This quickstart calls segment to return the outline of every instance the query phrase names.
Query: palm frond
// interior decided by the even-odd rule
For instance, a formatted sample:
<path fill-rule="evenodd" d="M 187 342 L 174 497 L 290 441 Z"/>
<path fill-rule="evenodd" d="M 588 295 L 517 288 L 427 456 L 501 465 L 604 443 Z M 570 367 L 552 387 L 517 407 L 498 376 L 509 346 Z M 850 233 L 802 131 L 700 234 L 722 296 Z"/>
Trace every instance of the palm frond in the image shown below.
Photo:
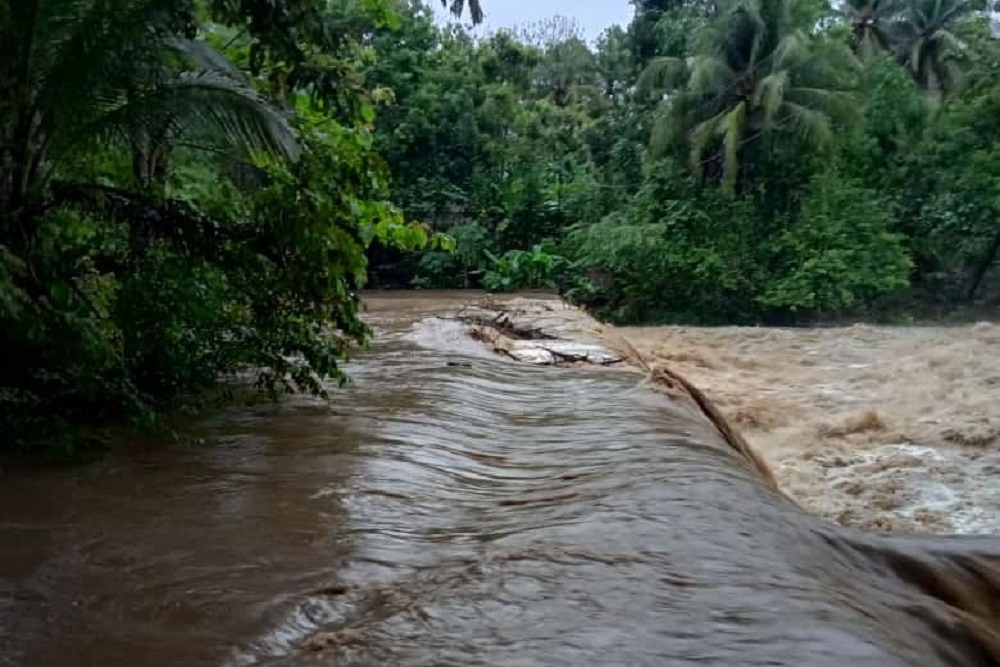
<path fill-rule="evenodd" d="M 950 61 L 951 60 L 964 56 L 968 49 L 968 45 L 954 33 L 946 30 L 938 30 L 931 36 L 930 41 L 935 42 L 937 47 L 941 49 Z"/>
<path fill-rule="evenodd" d="M 850 122 L 858 119 L 860 108 L 853 92 L 848 90 L 832 90 L 804 87 L 791 87 L 786 90 L 784 101 L 793 103 L 823 113 L 831 120 L 838 120 L 842 122 Z"/>
<path fill-rule="evenodd" d="M 737 74 L 723 59 L 710 55 L 695 56 L 691 61 L 688 89 L 694 95 L 716 94 L 720 91 L 730 88 L 736 84 L 738 78 Z"/>
<path fill-rule="evenodd" d="M 286 117 L 250 87 L 214 72 L 189 73 L 185 72 L 150 90 L 131 96 L 121 96 L 115 105 L 80 131 L 77 142 L 103 140 L 127 145 L 140 132 L 156 134 L 167 132 L 170 138 L 189 141 L 246 155 L 264 152 L 296 159 L 300 150 L 294 133 Z"/>
<path fill-rule="evenodd" d="M 847 118 L 856 106 L 849 92 L 860 64 L 847 44 L 839 45 L 826 36 L 814 33 L 815 9 L 812 2 L 797 0 L 736 0 L 713 22 L 697 55 L 688 60 L 689 76 L 683 90 L 671 94 L 663 103 L 664 118 L 669 118 L 669 126 L 686 138 L 693 170 L 701 172 L 709 151 L 722 168 L 722 186 L 733 193 L 740 183 L 741 160 L 748 154 L 744 147 L 766 134 L 796 133 L 815 143 L 824 143 L 832 132 L 833 119 Z M 664 139 L 663 122 L 654 132 L 658 141 Z M 856 0 L 856 6 L 868 8 L 867 0 Z M 683 134 L 677 128 L 687 128 Z M 887 7 L 896 0 L 888 0 Z"/>
<path fill-rule="evenodd" d="M 787 115 L 782 122 L 789 123 L 803 138 L 820 145 L 827 143 L 833 134 L 829 116 L 819 111 L 794 103 L 786 101 L 784 107 Z"/>
<path fill-rule="evenodd" d="M 855 46 L 858 56 L 867 61 L 876 57 L 885 50 L 887 41 L 885 37 L 879 31 L 873 30 L 865 30 L 856 41 Z"/>
<path fill-rule="evenodd" d="M 649 146 L 653 155 L 661 157 L 670 146 L 683 142 L 685 138 L 686 126 L 683 120 L 685 113 L 685 102 L 683 94 L 679 94 L 667 103 L 661 106 L 653 118 Z"/>
<path fill-rule="evenodd" d="M 675 88 L 679 85 L 688 77 L 690 70 L 688 63 L 685 59 L 669 57 L 661 57 L 652 60 L 641 73 L 636 83 L 638 91 L 644 94 L 661 93 L 665 90 L 670 90 Z"/>
<path fill-rule="evenodd" d="M 945 83 L 946 90 L 951 91 L 962 86 L 965 72 L 958 62 L 952 60 L 948 60 L 942 63 L 942 74 L 940 77 Z"/>
<path fill-rule="evenodd" d="M 730 69 L 737 71 L 755 67 L 760 59 L 759 49 L 763 40 L 767 27 L 756 3 L 745 0 L 740 0 L 722 19 L 716 35 L 717 49 L 718 54 Z"/>
<path fill-rule="evenodd" d="M 165 41 L 165 46 L 182 58 L 197 71 L 206 72 L 216 72 L 235 80 L 248 84 L 249 80 L 245 73 L 237 67 L 222 53 L 217 49 L 203 40 L 182 38 L 174 36 Z"/>
<path fill-rule="evenodd" d="M 781 108 L 785 95 L 785 91 L 789 83 L 789 73 L 785 70 L 766 75 L 760 82 L 755 92 L 754 103 L 763 110 L 765 127 L 769 127 Z"/>
<path fill-rule="evenodd" d="M 457 16 L 461 16 L 467 4 L 471 18 L 474 24 L 478 24 L 482 22 L 484 15 L 480 0 L 456 0 L 451 0 L 450 11 Z M 442 6 L 449 7 L 448 0 L 441 0 Z"/>
<path fill-rule="evenodd" d="M 962 58 L 966 48 L 953 30 L 975 15 L 975 3 L 965 0 L 908 0 L 899 20 L 893 25 L 897 59 L 907 68 L 914 79 L 925 91 L 932 92 L 949 93 L 957 84 L 958 78 L 951 75 L 954 68 L 946 67 L 945 63 Z"/>
<path fill-rule="evenodd" d="M 109 100 L 117 99 L 123 91 L 139 81 L 154 79 L 163 64 L 161 47 L 165 39 L 176 33 L 177 3 L 172 0 L 63 0 L 59 2 L 42 2 L 38 44 L 31 64 L 36 76 L 35 101 L 42 131 L 56 147 L 75 143 L 79 126 L 92 122 L 105 111 Z"/>
<path fill-rule="evenodd" d="M 705 153 L 711 141 L 720 134 L 720 126 L 724 127 L 725 120 L 730 111 L 726 109 L 721 112 L 697 124 L 690 132 L 690 159 L 693 170 L 700 173 L 703 165 Z"/>
<path fill-rule="evenodd" d="M 153 107 L 159 106 L 170 119 L 177 136 L 206 139 L 219 136 L 225 146 L 243 153 L 266 152 L 294 159 L 299 155 L 300 148 L 286 116 L 251 88 L 229 78 L 215 73 L 184 73 L 147 97 L 146 102 L 152 102 Z"/>
<path fill-rule="evenodd" d="M 741 102 L 727 114 L 720 124 L 719 131 L 723 136 L 724 158 L 724 170 L 723 181 L 724 189 L 731 194 L 735 193 L 739 171 L 739 151 L 744 142 L 744 135 L 747 118 L 747 102 Z"/>
<path fill-rule="evenodd" d="M 925 38 L 919 36 L 909 47 L 909 66 L 911 71 L 916 74 L 922 72 L 923 66 L 923 59 L 925 52 Z"/>
<path fill-rule="evenodd" d="M 807 55 L 807 46 L 805 35 L 798 31 L 794 31 L 781 38 L 773 52 L 772 56 L 773 64 L 770 66 L 774 69 L 783 69 L 803 60 Z"/>

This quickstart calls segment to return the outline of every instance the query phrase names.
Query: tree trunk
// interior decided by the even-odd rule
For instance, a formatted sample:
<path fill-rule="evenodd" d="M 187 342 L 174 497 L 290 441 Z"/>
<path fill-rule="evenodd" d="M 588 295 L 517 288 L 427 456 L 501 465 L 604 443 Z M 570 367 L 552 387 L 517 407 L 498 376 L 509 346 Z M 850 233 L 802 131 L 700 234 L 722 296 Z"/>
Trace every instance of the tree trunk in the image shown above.
<path fill-rule="evenodd" d="M 0 234 L 5 234 L 8 230 L 13 215 L 14 203 L 14 188 L 13 159 L 9 149 L 5 148 L 0 153 Z"/>
<path fill-rule="evenodd" d="M 37 146 L 44 142 L 38 137 L 34 110 L 26 109 L 4 129 L 4 134 L 0 139 L 5 147 L 0 157 L 0 229 L 5 234 L 4 243 L 10 243 L 10 234 L 18 234 L 25 243 L 32 232 L 30 228 L 31 209 L 39 203 L 40 195 L 39 181 L 40 175 L 39 167 L 43 162 L 43 156 L 38 153 Z"/>
<path fill-rule="evenodd" d="M 165 195 L 166 183 L 168 172 L 169 147 L 164 132 L 157 132 L 155 135 L 143 130 L 132 141 L 132 165 L 133 177 L 138 188 L 142 191 Z"/>
<path fill-rule="evenodd" d="M 965 297 L 969 301 L 973 300 L 985 276 L 992 264 L 993 264 L 1000 249 L 1000 231 L 998 231 L 984 254 L 975 268 L 969 282 Z"/>

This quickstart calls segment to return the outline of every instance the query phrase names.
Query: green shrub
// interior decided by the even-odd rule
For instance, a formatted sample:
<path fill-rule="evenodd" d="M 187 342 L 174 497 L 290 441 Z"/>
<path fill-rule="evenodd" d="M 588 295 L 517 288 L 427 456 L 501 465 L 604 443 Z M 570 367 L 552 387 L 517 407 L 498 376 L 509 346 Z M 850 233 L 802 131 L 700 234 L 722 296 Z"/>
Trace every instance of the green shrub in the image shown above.
<path fill-rule="evenodd" d="M 574 296 L 603 315 L 619 322 L 663 321 L 680 320 L 707 322 L 748 318 L 754 281 L 758 272 L 753 260 L 752 231 L 755 212 L 750 202 L 730 199 L 710 190 L 701 191 L 670 168 L 651 174 L 639 195 L 630 207 L 610 215 L 596 225 L 578 225 L 571 230 L 565 245 L 567 257 L 583 271 L 596 277 L 591 288 L 578 289 Z"/>
<path fill-rule="evenodd" d="M 371 150 L 371 137 L 365 130 L 345 126 L 303 108 L 297 120 L 303 155 L 294 163 L 276 159 L 260 164 L 267 184 L 231 203 L 232 191 L 205 186 L 190 202 L 122 190 L 98 191 L 96 200 L 57 207 L 34 220 L 33 237 L 17 255 L 8 245 L 0 246 L 0 344 L 7 358 L 0 368 L 0 428 L 10 435 L 3 446 L 25 447 L 42 442 L 68 453 L 80 439 L 81 428 L 124 422 L 148 424 L 164 411 L 203 394 L 225 374 L 249 370 L 257 373 L 258 386 L 273 396 L 290 390 L 324 395 L 330 381 L 346 380 L 339 365 L 353 346 L 366 344 L 368 329 L 360 319 L 360 289 L 366 277 L 366 246 L 374 240 L 409 251 L 432 245 L 445 250 L 451 245 L 418 225 L 406 225 L 387 199 L 380 163 Z"/>
<path fill-rule="evenodd" d="M 492 264 L 483 277 L 483 287 L 492 292 L 511 291 L 526 288 L 555 288 L 561 272 L 567 268 L 567 262 L 562 256 L 555 254 L 555 246 L 549 242 L 534 245 L 530 250 L 510 250 L 499 257 L 487 252 Z"/>
<path fill-rule="evenodd" d="M 854 181 L 832 172 L 817 175 L 811 183 L 798 216 L 767 247 L 772 260 L 772 272 L 758 299 L 764 307 L 818 313 L 834 313 L 869 303 L 881 296 L 906 287 L 912 264 L 901 236 L 893 232 L 894 219 L 886 202 L 875 192 Z"/>
<path fill-rule="evenodd" d="M 447 233 L 455 246 L 451 251 L 429 250 L 421 253 L 415 277 L 411 280 L 411 286 L 419 288 L 468 288 L 478 286 L 483 271 L 490 260 L 488 254 L 492 241 L 492 236 L 487 228 L 475 223 L 452 227 Z"/>

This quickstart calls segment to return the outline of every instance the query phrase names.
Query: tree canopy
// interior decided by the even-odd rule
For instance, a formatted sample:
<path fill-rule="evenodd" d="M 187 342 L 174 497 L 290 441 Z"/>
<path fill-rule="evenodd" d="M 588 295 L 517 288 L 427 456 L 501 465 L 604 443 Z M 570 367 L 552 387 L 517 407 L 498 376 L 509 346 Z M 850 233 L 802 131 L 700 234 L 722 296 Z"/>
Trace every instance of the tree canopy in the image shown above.
<path fill-rule="evenodd" d="M 437 26 L 417 8 L 376 47 L 385 63 L 406 58 L 406 66 L 369 68 L 370 83 L 396 91 L 394 102 L 376 121 L 376 134 L 389 161 L 396 199 L 410 218 L 423 220 L 454 237 L 459 252 L 375 253 L 374 279 L 382 285 L 511 287 L 550 284 L 611 319 L 718 322 L 781 321 L 955 307 L 971 298 L 993 299 L 997 230 L 983 174 L 993 131 L 964 129 L 954 115 L 984 104 L 999 52 L 987 18 L 975 2 L 863 1 L 834 5 L 815 0 L 638 1 L 632 23 L 611 28 L 593 45 L 584 43 L 567 19 L 476 39 Z M 424 55 L 407 47 L 419 31 Z M 940 152 L 958 140 L 968 152 Z M 969 234 L 956 246 L 959 227 Z"/>
<path fill-rule="evenodd" d="M 0 420 L 18 446 L 40 439 L 68 445 L 79 442 L 81 426 L 106 424 L 122 416 L 144 423 L 171 406 L 216 386 L 225 375 L 254 369 L 260 387 L 273 395 L 286 391 L 326 392 L 327 380 L 345 379 L 338 366 L 351 345 L 365 343 L 368 329 L 359 320 L 359 288 L 366 282 L 366 247 L 373 242 L 414 249 L 433 240 L 423 227 L 407 225 L 389 199 L 385 164 L 374 152 L 372 95 L 361 86 L 365 32 L 388 25 L 396 16 L 392 3 L 370 2 L 337 10 L 321 1 L 199 3 L 158 0 L 21 0 L 0 4 L 0 339 Z"/>

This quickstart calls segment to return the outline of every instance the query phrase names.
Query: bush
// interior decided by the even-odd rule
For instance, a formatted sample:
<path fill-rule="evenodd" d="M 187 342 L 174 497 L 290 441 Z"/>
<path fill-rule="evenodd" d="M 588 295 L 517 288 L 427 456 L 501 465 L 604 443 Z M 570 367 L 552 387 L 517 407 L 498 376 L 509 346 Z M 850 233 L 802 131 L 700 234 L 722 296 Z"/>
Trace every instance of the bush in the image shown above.
<path fill-rule="evenodd" d="M 9 436 L 3 445 L 23 448 L 42 441 L 68 451 L 79 439 L 80 428 L 127 421 L 146 425 L 162 412 L 215 386 L 221 375 L 248 370 L 257 372 L 258 386 L 273 396 L 289 390 L 324 395 L 330 381 L 345 381 L 340 365 L 352 346 L 365 344 L 369 330 L 358 317 L 367 264 L 364 249 L 374 240 L 406 250 L 450 246 L 418 225 L 404 225 L 399 214 L 388 202 L 378 160 L 371 151 L 371 135 L 303 109 L 298 120 L 303 153 L 295 163 L 273 160 L 260 165 L 267 184 L 233 202 L 213 206 L 210 186 L 198 196 L 199 208 L 185 201 L 120 190 L 102 191 L 86 205 L 73 201 L 34 220 L 34 238 L 20 253 L 0 244 L 0 341 L 6 357 L 0 369 L 0 426 Z"/>
<path fill-rule="evenodd" d="M 499 257 L 487 252 L 487 254 L 493 265 L 486 271 L 483 280 L 484 289 L 493 292 L 510 291 L 526 288 L 555 288 L 560 274 L 567 268 L 566 260 L 555 253 L 554 245 L 548 242 L 534 245 L 531 250 L 511 250 Z"/>
<path fill-rule="evenodd" d="M 477 223 L 454 226 L 447 233 L 454 245 L 453 251 L 430 250 L 423 252 L 420 257 L 415 277 L 411 281 L 412 286 L 418 288 L 468 288 L 478 286 L 484 269 L 490 260 L 488 254 L 492 241 L 490 231 Z"/>
<path fill-rule="evenodd" d="M 907 286 L 912 263 L 900 235 L 892 232 L 894 219 L 886 202 L 873 191 L 830 171 L 814 177 L 796 219 L 770 243 L 767 249 L 773 263 L 772 272 L 758 300 L 764 307 L 825 314 L 835 313 L 872 302 L 877 298 Z"/>
<path fill-rule="evenodd" d="M 750 315 L 751 295 L 757 270 L 753 261 L 752 233 L 754 210 L 750 202 L 730 199 L 715 191 L 698 189 L 688 180 L 668 167 L 651 174 L 639 195 L 628 208 L 610 215 L 596 225 L 578 225 L 571 230 L 565 245 L 568 258 L 593 278 L 593 288 L 576 290 L 573 296 L 602 315 L 618 322 L 669 321 L 681 320 L 703 322 L 747 319 Z"/>

